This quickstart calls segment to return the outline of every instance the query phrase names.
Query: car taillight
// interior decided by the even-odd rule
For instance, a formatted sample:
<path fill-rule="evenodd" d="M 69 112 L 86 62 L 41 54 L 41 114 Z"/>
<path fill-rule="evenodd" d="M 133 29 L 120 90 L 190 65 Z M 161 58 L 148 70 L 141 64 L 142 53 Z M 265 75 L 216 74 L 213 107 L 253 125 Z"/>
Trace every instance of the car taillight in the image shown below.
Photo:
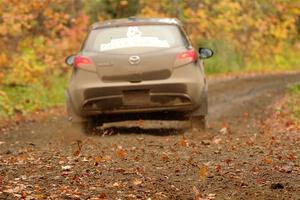
<path fill-rule="evenodd" d="M 176 57 L 176 59 L 175 66 L 179 66 L 184 65 L 189 63 L 194 62 L 197 60 L 197 55 L 196 51 L 192 49 L 193 50 L 189 50 L 184 52 L 179 53 Z"/>
<path fill-rule="evenodd" d="M 82 56 L 76 56 L 74 62 L 75 69 L 76 68 L 81 68 L 82 65 L 89 65 L 93 64 L 92 60 L 89 58 Z"/>
<path fill-rule="evenodd" d="M 74 66 L 76 69 L 80 69 L 92 72 L 96 72 L 96 67 L 91 58 L 89 58 L 84 56 L 78 55 L 80 56 L 76 56 L 74 60 Z"/>

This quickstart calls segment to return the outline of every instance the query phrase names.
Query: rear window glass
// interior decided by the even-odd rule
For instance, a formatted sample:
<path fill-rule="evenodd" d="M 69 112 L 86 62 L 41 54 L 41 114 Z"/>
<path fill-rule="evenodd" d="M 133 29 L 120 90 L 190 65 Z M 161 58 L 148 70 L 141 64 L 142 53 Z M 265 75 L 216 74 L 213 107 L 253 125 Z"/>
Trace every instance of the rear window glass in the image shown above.
<path fill-rule="evenodd" d="M 177 26 L 173 25 L 141 25 L 139 26 L 128 26 L 114 27 L 104 28 L 92 30 L 86 42 L 85 46 L 85 50 L 92 51 L 98 51 L 103 52 L 115 50 L 119 49 L 134 48 L 142 47 L 157 48 L 167 48 L 181 46 L 185 46 L 187 42 L 180 30 Z"/>

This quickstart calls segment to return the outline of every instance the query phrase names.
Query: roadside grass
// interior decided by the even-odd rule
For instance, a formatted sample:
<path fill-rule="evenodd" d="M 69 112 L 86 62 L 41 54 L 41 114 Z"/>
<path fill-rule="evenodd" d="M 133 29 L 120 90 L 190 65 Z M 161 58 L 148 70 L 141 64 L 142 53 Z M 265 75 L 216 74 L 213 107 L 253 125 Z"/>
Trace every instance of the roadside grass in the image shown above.
<path fill-rule="evenodd" d="M 209 75 L 220 74 L 228 74 L 233 72 L 237 73 L 242 72 L 254 72 L 261 73 L 276 72 L 293 71 L 300 70 L 300 51 L 288 45 L 282 53 L 273 56 L 268 58 L 263 61 L 259 59 L 253 58 L 244 58 L 241 52 L 237 52 L 231 43 L 231 42 L 224 40 L 204 40 L 202 41 L 200 40 L 197 45 L 199 47 L 207 47 L 212 49 L 215 53 L 213 57 L 204 61 L 206 73 Z M 264 52 L 257 52 L 258 54 Z"/>
<path fill-rule="evenodd" d="M 208 75 L 213 74 L 222 74 L 226 73 L 243 71 L 244 69 L 244 61 L 243 57 L 234 50 L 234 48 L 230 42 L 223 40 L 199 40 L 197 46 L 200 47 L 210 48 L 214 51 L 214 55 L 211 59 L 204 60 L 205 66 L 205 70 Z"/>
<path fill-rule="evenodd" d="M 288 102 L 290 109 L 291 113 L 291 117 L 296 121 L 299 123 L 300 123 L 300 82 L 293 84 L 289 86 L 288 98 Z"/>
<path fill-rule="evenodd" d="M 64 102 L 64 94 L 67 83 L 67 79 L 66 76 L 55 76 L 41 80 L 32 84 L 28 86 L 1 86 L 0 91 L 2 91 L 2 100 L 0 95 L 1 105 L 2 109 L 0 109 L 0 118 L 13 117 L 16 113 L 20 113 L 24 115 L 38 110 L 42 110 L 50 108 L 54 106 L 62 105 Z"/>

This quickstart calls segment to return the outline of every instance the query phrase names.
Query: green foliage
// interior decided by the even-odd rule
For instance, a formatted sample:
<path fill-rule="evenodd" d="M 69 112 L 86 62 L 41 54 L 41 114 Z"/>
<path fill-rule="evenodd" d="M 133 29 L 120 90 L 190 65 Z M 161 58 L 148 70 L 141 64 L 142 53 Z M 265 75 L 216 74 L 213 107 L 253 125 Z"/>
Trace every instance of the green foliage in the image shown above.
<path fill-rule="evenodd" d="M 63 104 L 64 102 L 64 94 L 67 83 L 65 77 L 50 77 L 44 80 L 40 80 L 34 83 L 29 86 L 5 86 L 0 88 L 0 109 L 0 117 L 3 116 L 8 115 L 12 116 L 15 112 L 20 112 L 24 114 L 37 110 L 49 108 L 53 106 Z"/>
<path fill-rule="evenodd" d="M 295 107 L 294 110 L 294 116 L 299 119 L 300 119 L 300 106 L 299 105 Z"/>
<path fill-rule="evenodd" d="M 12 113 L 12 109 L 10 105 L 9 104 L 9 99 L 7 95 L 4 91 L 0 90 L 0 119 L 3 115 L 4 116 L 8 114 L 11 114 Z"/>
<path fill-rule="evenodd" d="M 293 84 L 289 86 L 289 106 L 290 104 L 292 114 L 294 118 L 298 118 L 297 119 L 300 123 L 300 82 Z"/>
<path fill-rule="evenodd" d="M 289 86 L 289 93 L 292 95 L 296 95 L 300 94 L 300 82 L 293 84 Z"/>
<path fill-rule="evenodd" d="M 208 74 L 225 73 L 236 71 L 242 71 L 245 66 L 244 65 L 244 61 L 242 55 L 235 51 L 234 47 L 232 45 L 229 41 L 221 40 L 208 40 L 206 41 L 202 40 L 204 41 L 199 41 L 197 46 L 200 47 L 207 47 L 213 49 L 215 53 L 213 57 L 207 60 L 205 60 L 205 69 Z"/>

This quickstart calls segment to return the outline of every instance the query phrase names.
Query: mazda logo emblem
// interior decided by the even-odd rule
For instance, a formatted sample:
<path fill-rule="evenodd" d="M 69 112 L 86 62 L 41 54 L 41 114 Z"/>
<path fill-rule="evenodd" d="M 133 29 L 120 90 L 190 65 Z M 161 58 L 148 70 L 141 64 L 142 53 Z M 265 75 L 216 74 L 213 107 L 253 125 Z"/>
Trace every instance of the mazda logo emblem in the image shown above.
<path fill-rule="evenodd" d="M 139 64 L 140 62 L 140 57 L 138 56 L 130 56 L 129 59 L 129 63 L 133 65 Z"/>

